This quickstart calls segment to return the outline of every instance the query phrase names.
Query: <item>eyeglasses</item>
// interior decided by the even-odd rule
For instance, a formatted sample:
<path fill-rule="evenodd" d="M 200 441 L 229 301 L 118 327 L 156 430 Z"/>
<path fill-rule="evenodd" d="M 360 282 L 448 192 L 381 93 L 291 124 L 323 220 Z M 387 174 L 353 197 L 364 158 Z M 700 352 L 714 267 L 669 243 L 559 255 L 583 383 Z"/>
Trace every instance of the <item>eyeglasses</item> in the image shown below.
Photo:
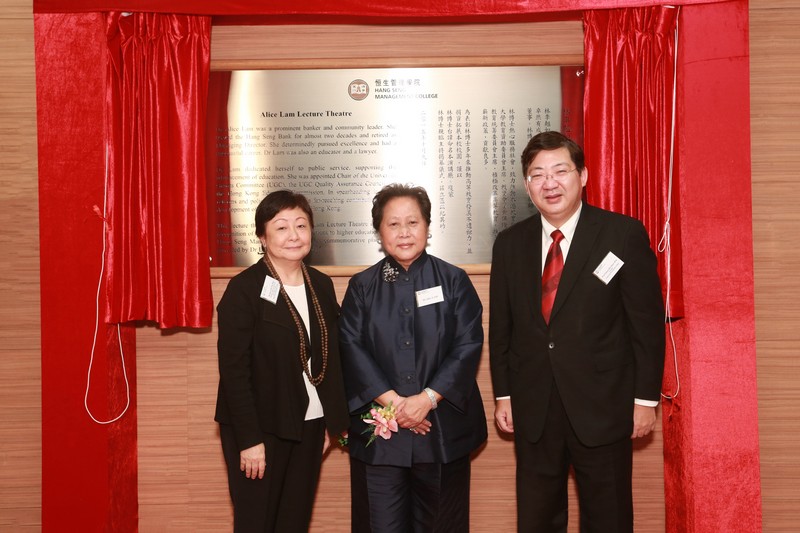
<path fill-rule="evenodd" d="M 570 173 L 578 169 L 575 168 L 569 169 L 565 169 L 561 168 L 550 173 L 540 173 L 538 172 L 535 174 L 527 176 L 527 181 L 536 184 L 543 184 L 548 177 L 560 183 L 564 181 Z"/>

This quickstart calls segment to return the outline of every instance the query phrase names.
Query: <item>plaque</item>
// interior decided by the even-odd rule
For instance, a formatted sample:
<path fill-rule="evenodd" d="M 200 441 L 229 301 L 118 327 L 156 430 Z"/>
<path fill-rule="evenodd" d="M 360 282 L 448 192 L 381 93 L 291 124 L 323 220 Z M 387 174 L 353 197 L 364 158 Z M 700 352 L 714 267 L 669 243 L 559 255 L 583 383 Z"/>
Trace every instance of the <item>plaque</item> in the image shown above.
<path fill-rule="evenodd" d="M 209 213 L 212 266 L 246 266 L 260 259 L 260 247 L 253 222 L 255 207 L 268 192 L 286 188 L 305 195 L 313 208 L 315 222 L 311 262 L 317 265 L 368 265 L 383 257 L 371 220 L 372 197 L 380 188 L 393 182 L 425 187 L 433 205 L 428 252 L 456 264 L 489 263 L 496 233 L 536 212 L 525 192 L 519 157 L 529 138 L 540 131 L 559 130 L 573 137 L 582 125 L 571 118 L 582 116 L 582 67 L 540 66 L 372 69 L 262 70 L 211 73 L 208 122 Z"/>

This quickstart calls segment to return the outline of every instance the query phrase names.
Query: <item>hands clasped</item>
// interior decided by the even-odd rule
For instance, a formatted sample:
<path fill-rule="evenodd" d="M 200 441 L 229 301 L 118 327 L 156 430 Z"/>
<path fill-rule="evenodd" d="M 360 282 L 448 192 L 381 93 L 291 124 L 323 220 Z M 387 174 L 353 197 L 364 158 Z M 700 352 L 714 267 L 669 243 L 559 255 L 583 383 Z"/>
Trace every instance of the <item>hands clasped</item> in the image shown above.
<path fill-rule="evenodd" d="M 431 428 L 431 422 L 426 418 L 431 409 L 431 403 L 426 393 L 422 393 L 408 397 L 399 396 L 395 399 L 394 404 L 396 411 L 396 419 L 399 426 L 420 435 L 425 435 L 429 433 Z"/>

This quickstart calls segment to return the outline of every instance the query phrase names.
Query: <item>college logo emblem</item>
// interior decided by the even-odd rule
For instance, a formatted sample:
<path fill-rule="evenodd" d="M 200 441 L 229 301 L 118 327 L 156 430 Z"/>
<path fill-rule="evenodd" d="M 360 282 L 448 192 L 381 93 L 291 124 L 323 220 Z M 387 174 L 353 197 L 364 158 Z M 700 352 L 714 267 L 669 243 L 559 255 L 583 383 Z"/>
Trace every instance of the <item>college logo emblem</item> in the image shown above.
<path fill-rule="evenodd" d="M 365 81 L 360 79 L 355 80 L 351 81 L 348 87 L 348 92 L 351 98 L 358 101 L 364 100 L 368 96 L 369 92 L 369 86 Z"/>

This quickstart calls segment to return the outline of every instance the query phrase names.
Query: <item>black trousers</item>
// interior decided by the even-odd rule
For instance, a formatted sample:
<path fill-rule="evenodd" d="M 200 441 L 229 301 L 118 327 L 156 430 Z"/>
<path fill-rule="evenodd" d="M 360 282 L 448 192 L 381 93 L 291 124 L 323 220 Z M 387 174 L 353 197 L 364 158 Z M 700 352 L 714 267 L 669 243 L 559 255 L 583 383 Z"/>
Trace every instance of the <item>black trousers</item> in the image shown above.
<path fill-rule="evenodd" d="M 567 531 L 568 513 L 568 478 L 570 465 L 574 470 L 578 493 L 581 533 L 633 533 L 632 478 L 632 445 L 630 437 L 604 446 L 587 447 L 580 442 L 570 424 L 555 384 L 553 385 L 544 433 L 538 442 L 532 443 L 520 437 L 514 439 L 517 458 L 517 487 L 518 531 L 534 533 L 563 533 Z"/>
<path fill-rule="evenodd" d="M 264 479 L 248 479 L 240 469 L 240 454 L 232 427 L 224 424 L 220 425 L 221 442 L 228 472 L 229 489 L 234 509 L 234 533 L 262 533 L 267 532 L 290 533 L 308 531 L 320 472 L 325 426 L 322 418 L 304 423 L 301 442 L 283 440 L 265 433 L 266 469 Z"/>
<path fill-rule="evenodd" d="M 356 533 L 464 533 L 469 531 L 470 457 L 468 456 L 447 464 L 433 463 L 420 463 L 407 467 L 367 464 L 352 458 L 350 462 L 351 478 L 352 531 Z"/>

